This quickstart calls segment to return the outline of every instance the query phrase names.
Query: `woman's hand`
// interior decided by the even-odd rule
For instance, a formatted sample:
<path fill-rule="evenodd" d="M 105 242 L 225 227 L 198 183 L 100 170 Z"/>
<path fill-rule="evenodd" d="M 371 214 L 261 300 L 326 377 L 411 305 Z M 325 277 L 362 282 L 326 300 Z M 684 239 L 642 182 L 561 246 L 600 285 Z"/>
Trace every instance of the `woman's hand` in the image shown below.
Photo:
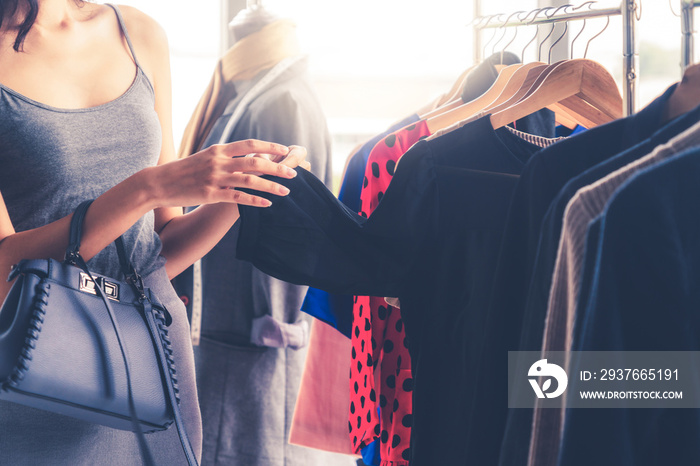
<path fill-rule="evenodd" d="M 273 143 L 255 140 L 245 140 L 223 145 L 214 145 L 189 157 L 143 170 L 153 207 L 189 206 L 225 202 L 261 207 L 268 207 L 271 203 L 266 199 L 237 190 L 236 188 L 246 188 L 282 196 L 286 195 L 290 192 L 286 187 L 259 177 L 259 175 L 272 175 L 291 179 L 297 174 L 291 167 L 303 162 L 306 155 L 305 149 L 298 147 L 291 148 Z M 253 154 L 266 154 L 266 157 L 244 157 Z M 271 161 L 284 157 L 284 164 Z"/>

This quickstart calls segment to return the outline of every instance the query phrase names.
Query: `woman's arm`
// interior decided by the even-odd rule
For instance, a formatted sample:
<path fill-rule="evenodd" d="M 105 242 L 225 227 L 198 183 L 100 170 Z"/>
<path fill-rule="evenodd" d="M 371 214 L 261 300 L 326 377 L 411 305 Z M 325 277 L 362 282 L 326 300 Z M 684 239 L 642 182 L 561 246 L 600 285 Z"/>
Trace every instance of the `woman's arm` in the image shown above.
<path fill-rule="evenodd" d="M 252 175 L 247 175 L 239 172 L 249 171 L 293 177 L 288 167 L 260 158 L 231 158 L 245 151 L 266 152 L 281 156 L 288 152 L 288 148 L 261 141 L 244 141 L 239 143 L 213 147 L 189 158 L 142 170 L 109 190 L 95 200 L 86 215 L 81 246 L 81 255 L 88 260 L 112 242 L 150 210 L 178 206 L 217 203 L 241 203 L 254 206 L 262 206 L 270 204 L 262 198 L 243 193 L 231 188 L 242 187 L 282 195 L 288 192 L 277 184 Z M 12 224 L 4 201 L 0 195 L 0 269 L 9 273 L 10 266 L 22 259 L 37 259 L 50 257 L 62 260 L 68 242 L 70 215 L 38 228 L 17 233 Z M 0 300 L 4 298 L 11 285 L 0 279 Z"/>
<path fill-rule="evenodd" d="M 176 276 L 211 250 L 227 232 L 239 217 L 237 203 L 216 203 L 202 206 L 183 216 L 181 208 L 159 208 L 155 210 L 155 224 L 163 246 L 161 253 L 167 260 L 166 271 L 171 278 Z M 153 19 L 133 8 L 121 7 L 129 31 L 138 31 L 131 36 L 140 61 L 153 82 L 156 98 L 155 108 L 161 123 L 163 138 L 163 144 L 158 165 L 166 164 L 176 159 L 172 130 L 172 97 L 168 42 L 164 31 Z M 306 153 L 303 148 L 298 148 L 290 153 L 282 164 L 294 168 L 304 160 Z M 268 149 L 253 147 L 246 147 L 247 142 L 242 142 L 241 151 L 240 155 L 256 152 L 262 152 L 277 155 L 272 146 Z M 249 176 L 243 180 L 243 186 L 249 187 L 254 178 Z M 249 158 L 248 163 L 254 164 L 255 159 Z M 249 171 L 256 172 L 255 168 L 251 166 Z M 179 205 L 198 205 L 196 204 L 176 204 Z"/>

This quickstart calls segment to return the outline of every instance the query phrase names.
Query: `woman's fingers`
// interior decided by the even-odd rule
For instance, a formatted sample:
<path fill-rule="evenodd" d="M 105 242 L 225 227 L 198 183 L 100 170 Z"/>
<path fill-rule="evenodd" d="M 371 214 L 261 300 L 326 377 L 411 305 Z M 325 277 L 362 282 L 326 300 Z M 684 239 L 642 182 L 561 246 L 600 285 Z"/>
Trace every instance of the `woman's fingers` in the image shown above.
<path fill-rule="evenodd" d="M 262 153 L 269 154 L 273 156 L 285 156 L 290 152 L 290 148 L 286 146 L 279 144 L 252 139 L 240 141 L 221 145 L 213 146 L 217 150 L 230 157 L 238 157 L 254 153 Z"/>
<path fill-rule="evenodd" d="M 272 175 L 287 178 L 294 178 L 297 174 L 295 170 L 285 165 L 276 163 L 261 157 L 238 157 L 229 159 L 225 163 L 224 168 L 228 173 L 239 172 L 253 174 Z"/>
<path fill-rule="evenodd" d="M 308 154 L 306 148 L 299 146 L 289 146 L 290 150 L 288 153 L 283 156 L 267 154 L 268 153 L 261 153 L 249 154 L 245 157 L 254 157 L 266 159 L 276 163 L 280 163 L 291 168 L 301 167 L 308 170 L 310 169 L 310 165 L 306 158 Z"/>
<path fill-rule="evenodd" d="M 244 188 L 257 191 L 265 192 L 279 196 L 284 196 L 289 194 L 290 190 L 284 186 L 266 179 L 261 178 L 255 175 L 246 173 L 233 173 L 221 178 L 222 188 Z"/>
<path fill-rule="evenodd" d="M 268 207 L 272 205 L 271 201 L 268 200 L 259 196 L 252 195 L 235 189 L 228 189 L 224 188 L 218 193 L 216 202 L 226 202 L 257 207 Z"/>

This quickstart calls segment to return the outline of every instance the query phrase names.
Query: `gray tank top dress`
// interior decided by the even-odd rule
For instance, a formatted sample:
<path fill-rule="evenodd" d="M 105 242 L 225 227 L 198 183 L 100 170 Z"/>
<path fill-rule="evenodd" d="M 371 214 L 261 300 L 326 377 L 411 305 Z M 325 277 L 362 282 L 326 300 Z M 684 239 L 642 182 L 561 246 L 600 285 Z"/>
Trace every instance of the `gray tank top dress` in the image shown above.
<path fill-rule="evenodd" d="M 0 189 L 15 229 L 19 232 L 39 227 L 71 214 L 81 201 L 95 198 L 141 169 L 155 165 L 159 157 L 162 140 L 158 117 L 154 109 L 155 97 L 152 85 L 139 65 L 119 10 L 112 5 L 136 65 L 136 77 L 128 90 L 115 100 L 99 106 L 83 109 L 64 109 L 52 107 L 30 99 L 0 84 Z M 116 430 L 16 404 L 0 401 L 0 465 L 126 465 L 130 466 L 142 464 L 134 433 Z M 132 263 L 173 316 L 170 333 L 173 343 L 181 391 L 181 410 L 190 439 L 197 455 L 201 455 L 202 434 L 194 371 L 194 360 L 185 308 L 173 289 L 165 271 L 159 237 L 154 231 L 154 217 L 151 211 L 123 234 Z M 166 431 L 146 435 L 158 465 L 186 464 L 176 429 L 172 427 Z M 93 271 L 109 276 L 120 277 L 115 246 L 111 245 L 88 262 Z"/>

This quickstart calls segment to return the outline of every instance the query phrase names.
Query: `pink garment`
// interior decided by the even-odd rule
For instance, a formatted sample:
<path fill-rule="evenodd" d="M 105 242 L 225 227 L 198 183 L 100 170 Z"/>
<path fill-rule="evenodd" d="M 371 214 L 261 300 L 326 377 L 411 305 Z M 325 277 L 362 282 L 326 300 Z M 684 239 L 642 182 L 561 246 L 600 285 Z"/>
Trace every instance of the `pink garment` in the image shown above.
<path fill-rule="evenodd" d="M 289 442 L 291 444 L 332 452 L 353 455 L 348 435 L 347 414 L 350 402 L 347 384 L 350 363 L 351 341 L 332 327 L 320 321 L 314 319 L 311 328 L 308 351 L 292 423 Z"/>

